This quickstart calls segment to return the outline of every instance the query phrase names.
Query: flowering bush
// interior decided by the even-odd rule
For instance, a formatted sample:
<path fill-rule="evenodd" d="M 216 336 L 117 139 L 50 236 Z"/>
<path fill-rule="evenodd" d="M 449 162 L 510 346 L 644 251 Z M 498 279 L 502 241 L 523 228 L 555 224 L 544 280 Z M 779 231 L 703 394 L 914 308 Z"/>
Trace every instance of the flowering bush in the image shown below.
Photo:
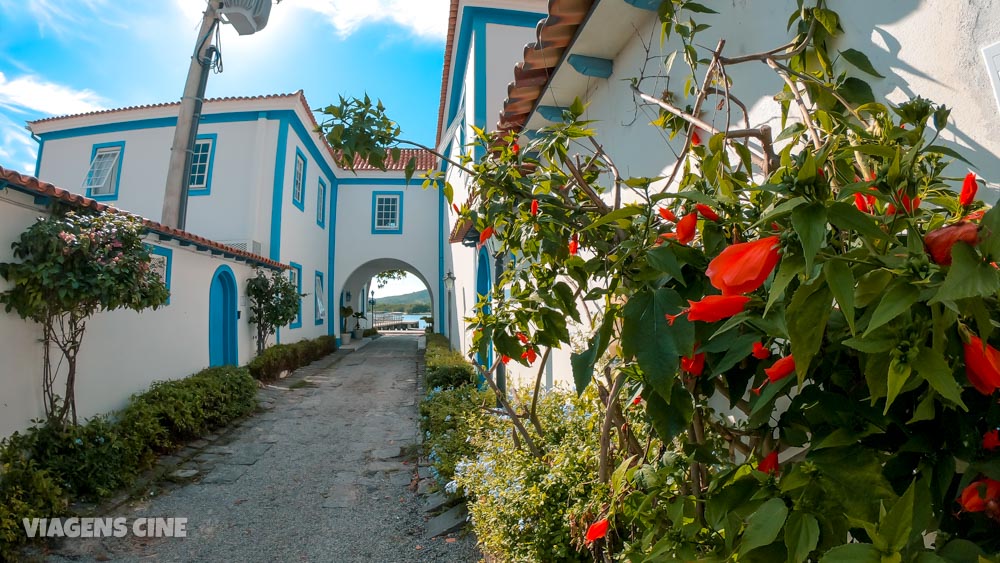
<path fill-rule="evenodd" d="M 424 452 L 432 464 L 432 474 L 443 488 L 454 479 L 456 464 L 465 457 L 474 456 L 477 451 L 470 437 L 485 423 L 489 421 L 483 414 L 483 410 L 494 402 L 492 393 L 480 390 L 471 385 L 463 385 L 456 387 L 444 388 L 436 387 L 429 390 L 427 396 L 420 404 L 420 430 L 424 433 L 423 446 Z M 450 494 L 458 491 L 449 489 Z"/>

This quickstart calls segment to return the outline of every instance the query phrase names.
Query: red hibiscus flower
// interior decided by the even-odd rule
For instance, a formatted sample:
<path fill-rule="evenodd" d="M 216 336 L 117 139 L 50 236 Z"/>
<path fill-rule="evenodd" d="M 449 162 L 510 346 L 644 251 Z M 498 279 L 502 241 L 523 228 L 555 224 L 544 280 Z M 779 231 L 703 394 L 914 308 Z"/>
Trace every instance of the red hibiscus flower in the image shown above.
<path fill-rule="evenodd" d="M 704 204 L 695 204 L 696 209 L 701 215 L 707 219 L 714 221 L 719 221 L 720 217 L 712 208 Z"/>
<path fill-rule="evenodd" d="M 520 148 L 518 144 L 517 143 L 513 143 L 510 148 L 512 153 L 512 154 L 517 155 L 519 152 Z"/>
<path fill-rule="evenodd" d="M 1000 352 L 991 346 L 985 345 L 980 338 L 970 334 L 968 343 L 964 343 L 964 356 L 966 367 L 966 374 L 970 382 L 979 392 L 985 395 L 991 395 L 1000 385 Z"/>
<path fill-rule="evenodd" d="M 952 261 L 951 251 L 955 243 L 961 241 L 974 246 L 978 240 L 978 227 L 972 223 L 963 221 L 958 223 L 936 229 L 926 234 L 924 240 L 925 246 L 933 261 L 940 265 L 950 265 Z"/>
<path fill-rule="evenodd" d="M 456 203 L 453 203 L 453 210 L 454 210 L 456 214 L 461 214 L 460 209 Z"/>
<path fill-rule="evenodd" d="M 761 342 L 755 342 L 753 345 L 753 349 L 752 354 L 754 358 L 761 360 L 767 359 L 771 354 L 770 349 Z"/>
<path fill-rule="evenodd" d="M 983 478 L 983 479 L 972 482 L 962 491 L 959 502 L 965 512 L 982 512 L 988 509 L 988 504 L 1000 502 L 1000 482 L 989 478 Z"/>
<path fill-rule="evenodd" d="M 965 177 L 959 199 L 960 206 L 966 207 L 970 205 L 975 201 L 975 197 L 978 189 L 978 185 L 975 174 L 970 172 Z"/>
<path fill-rule="evenodd" d="M 487 240 L 493 236 L 494 232 L 493 227 L 488 227 L 482 231 L 480 235 L 480 244 L 484 244 Z"/>
<path fill-rule="evenodd" d="M 675 315 L 665 315 L 671 326 L 678 317 L 686 314 L 690 321 L 714 322 L 731 317 L 743 311 L 750 298 L 742 295 L 732 295 L 728 296 L 718 295 L 707 296 L 697 302 L 689 301 L 689 306 Z"/>
<path fill-rule="evenodd" d="M 501 362 L 505 365 L 509 363 L 511 359 L 510 357 L 506 355 L 502 355 L 501 358 Z"/>
<path fill-rule="evenodd" d="M 778 453 L 776 449 L 766 456 L 758 463 L 757 470 L 761 472 L 773 475 L 778 475 L 780 466 L 778 460 Z"/>
<path fill-rule="evenodd" d="M 529 365 L 533 363 L 537 359 L 537 354 L 534 348 L 529 347 L 522 353 L 521 358 L 527 360 Z"/>
<path fill-rule="evenodd" d="M 579 249 L 578 234 L 574 233 L 571 238 L 568 247 L 570 255 L 576 255 Z"/>
<path fill-rule="evenodd" d="M 642 399 L 641 395 L 635 397 L 632 402 L 633 405 L 638 405 L 641 403 Z"/>
<path fill-rule="evenodd" d="M 775 268 L 779 260 L 779 236 L 772 236 L 754 241 L 730 245 L 709 263 L 706 273 L 713 286 L 721 290 L 724 295 L 742 294 L 754 291 L 759 288 Z"/>
<path fill-rule="evenodd" d="M 963 221 L 978 221 L 982 219 L 986 211 L 981 209 L 976 211 L 969 214 L 963 218 Z"/>
<path fill-rule="evenodd" d="M 984 434 L 982 444 L 983 448 L 991 451 L 1000 448 L 1000 430 L 995 429 L 991 431 Z"/>
<path fill-rule="evenodd" d="M 606 536 L 609 527 L 609 523 L 607 519 L 601 519 L 590 525 L 586 533 L 586 542 L 591 543 Z"/>
<path fill-rule="evenodd" d="M 705 360 L 705 353 L 699 353 L 689 357 L 682 357 L 680 361 L 680 366 L 683 371 L 695 376 L 700 376 L 704 370 Z"/>
<path fill-rule="evenodd" d="M 676 235 L 675 240 L 681 244 L 687 245 L 695 238 L 697 223 L 697 213 L 693 212 L 686 215 L 676 223 Z"/>
<path fill-rule="evenodd" d="M 908 214 L 910 214 L 921 205 L 921 198 L 917 197 L 910 198 L 909 196 L 901 191 L 898 191 L 897 196 L 902 209 L 897 209 L 895 205 L 890 203 L 887 207 L 887 213 L 891 215 L 900 213 L 904 211 Z"/>
<path fill-rule="evenodd" d="M 780 358 L 771 367 L 764 370 L 765 373 L 771 383 L 775 383 L 785 378 L 794 373 L 796 368 L 794 359 L 792 355 L 791 355 Z"/>
<path fill-rule="evenodd" d="M 697 130 L 693 130 L 691 136 L 691 142 L 692 146 L 698 146 L 701 144 L 701 140 Z"/>
<path fill-rule="evenodd" d="M 855 205 L 859 210 L 865 213 L 873 213 L 875 209 L 876 196 L 871 194 L 865 194 L 857 191 L 854 195 Z M 870 188 L 870 190 L 874 190 L 874 188 Z"/>
<path fill-rule="evenodd" d="M 522 344 L 526 344 L 530 341 L 529 340 L 527 336 L 520 332 L 518 332 L 517 334 L 516 332 L 516 337 L 521 343 Z"/>
<path fill-rule="evenodd" d="M 659 215 L 665 220 L 677 223 L 677 217 L 670 209 L 663 207 L 657 209 Z"/>
<path fill-rule="evenodd" d="M 531 205 L 531 214 L 533 217 L 538 215 L 539 209 L 539 203 L 537 199 L 533 199 Z"/>

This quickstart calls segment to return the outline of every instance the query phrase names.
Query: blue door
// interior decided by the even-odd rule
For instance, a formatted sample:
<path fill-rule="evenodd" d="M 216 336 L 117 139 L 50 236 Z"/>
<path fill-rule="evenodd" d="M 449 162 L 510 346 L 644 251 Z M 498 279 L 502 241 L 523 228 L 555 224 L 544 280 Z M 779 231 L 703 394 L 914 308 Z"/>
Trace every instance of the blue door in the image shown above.
<path fill-rule="evenodd" d="M 485 246 L 480 249 L 478 260 L 477 275 L 477 282 L 476 286 L 477 290 L 478 298 L 484 302 L 483 313 L 490 314 L 490 296 L 492 289 L 492 278 L 490 272 L 490 256 Z M 490 345 L 485 359 L 482 354 L 477 354 L 478 363 L 487 369 L 492 365 L 493 359 L 492 343 Z"/>
<path fill-rule="evenodd" d="M 235 277 L 231 269 L 225 265 L 221 265 L 216 271 L 211 282 L 209 312 L 209 344 L 210 366 L 234 365 L 238 364 L 237 331 L 237 295 Z"/>

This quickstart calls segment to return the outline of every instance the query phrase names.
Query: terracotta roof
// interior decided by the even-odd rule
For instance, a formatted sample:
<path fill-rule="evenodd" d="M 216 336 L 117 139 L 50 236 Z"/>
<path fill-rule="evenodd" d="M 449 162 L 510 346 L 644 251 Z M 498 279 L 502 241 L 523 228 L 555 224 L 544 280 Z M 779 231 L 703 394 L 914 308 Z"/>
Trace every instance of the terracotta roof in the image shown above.
<path fill-rule="evenodd" d="M 459 4 L 459 0 L 451 0 L 449 15 L 449 23 L 444 56 L 438 120 L 436 141 L 434 146 L 439 146 L 441 141 L 442 129 L 444 125 L 445 113 L 445 108 L 448 90 L 448 81 L 451 70 L 452 56 L 452 51 L 454 46 Z"/>
<path fill-rule="evenodd" d="M 400 159 L 396 162 L 390 158 L 386 161 L 386 170 L 395 171 L 401 171 L 405 170 L 406 165 L 410 158 L 416 158 L 416 164 L 415 171 L 418 173 L 435 168 L 437 164 L 437 157 L 432 153 L 423 149 L 401 149 Z M 377 171 L 379 169 L 362 160 L 361 157 L 356 155 L 354 162 L 354 167 L 355 171 Z"/>
<path fill-rule="evenodd" d="M 514 68 L 514 81 L 508 84 L 507 97 L 504 101 L 497 126 L 500 131 L 520 131 L 536 106 L 540 97 L 547 87 L 550 77 L 563 59 L 569 47 L 574 40 L 580 27 L 596 3 L 596 0 L 548 0 L 548 16 L 540 21 L 536 29 L 537 41 L 524 46 L 523 61 L 516 64 Z"/>
<path fill-rule="evenodd" d="M 27 122 L 30 124 L 45 123 L 60 120 L 88 116 L 109 114 L 139 110 L 179 106 L 180 102 L 170 102 L 142 105 L 130 106 L 126 107 L 101 110 L 77 114 L 50 117 Z M 286 98 L 301 97 L 304 103 L 305 99 L 302 90 L 296 92 L 288 94 L 274 94 L 254 96 L 244 96 L 213 98 L 204 99 L 205 103 L 209 103 L 233 101 L 249 101 Z"/>
<path fill-rule="evenodd" d="M 71 193 L 54 185 L 20 173 L 0 167 L 0 187 L 8 186 L 35 195 L 54 198 L 78 208 L 85 208 L 100 212 L 106 211 L 138 217 L 148 230 L 159 234 L 194 244 L 201 249 L 221 252 L 232 257 L 241 258 L 275 269 L 290 269 L 287 265 L 195 235 L 186 231 L 178 230 L 113 207 L 105 205 L 87 197 Z"/>
<path fill-rule="evenodd" d="M 467 233 L 472 229 L 472 221 L 468 219 L 459 219 L 455 224 L 449 236 L 449 241 L 451 244 L 462 242 Z"/>

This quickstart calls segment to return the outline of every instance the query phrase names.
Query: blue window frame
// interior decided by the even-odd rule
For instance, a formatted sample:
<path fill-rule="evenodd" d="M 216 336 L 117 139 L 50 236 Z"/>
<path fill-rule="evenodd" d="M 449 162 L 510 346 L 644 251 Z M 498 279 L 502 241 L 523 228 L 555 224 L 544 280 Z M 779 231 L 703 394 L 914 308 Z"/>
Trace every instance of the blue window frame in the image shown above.
<path fill-rule="evenodd" d="M 293 174 L 293 184 L 292 195 L 293 203 L 300 211 L 304 211 L 305 191 L 307 166 L 307 162 L 304 155 L 297 146 Z"/>
<path fill-rule="evenodd" d="M 172 254 L 172 249 L 154 245 L 146 245 L 151 255 L 150 269 L 158 274 L 161 278 L 169 293 L 171 286 Z M 169 294 L 166 304 L 169 305 L 170 301 Z"/>
<path fill-rule="evenodd" d="M 289 326 L 290 329 L 302 328 L 302 301 L 301 297 L 302 291 L 302 266 L 294 262 L 288 262 L 292 269 L 289 271 L 290 281 L 297 286 L 297 291 L 300 295 L 299 300 L 298 313 L 297 317 Z"/>
<path fill-rule="evenodd" d="M 189 196 L 210 196 L 212 175 L 214 164 L 214 156 L 217 139 L 217 134 L 198 134 L 192 155 L 191 166 L 189 173 Z"/>
<path fill-rule="evenodd" d="M 118 199 L 121 171 L 125 145 L 124 141 L 93 144 L 90 165 L 83 186 L 86 191 L 86 196 L 99 201 L 109 201 Z"/>
<path fill-rule="evenodd" d="M 371 234 L 402 234 L 403 226 L 403 191 L 374 191 L 372 198 L 372 211 Z"/>
<path fill-rule="evenodd" d="M 317 223 L 321 228 L 325 228 L 326 218 L 326 208 L 327 186 L 323 179 L 321 177 L 318 181 L 317 198 L 317 212 L 316 219 Z"/>
<path fill-rule="evenodd" d="M 325 299 L 324 280 L 324 276 L 322 272 L 316 270 L 314 284 L 314 299 L 315 325 L 319 326 L 324 324 L 327 316 Z"/>

